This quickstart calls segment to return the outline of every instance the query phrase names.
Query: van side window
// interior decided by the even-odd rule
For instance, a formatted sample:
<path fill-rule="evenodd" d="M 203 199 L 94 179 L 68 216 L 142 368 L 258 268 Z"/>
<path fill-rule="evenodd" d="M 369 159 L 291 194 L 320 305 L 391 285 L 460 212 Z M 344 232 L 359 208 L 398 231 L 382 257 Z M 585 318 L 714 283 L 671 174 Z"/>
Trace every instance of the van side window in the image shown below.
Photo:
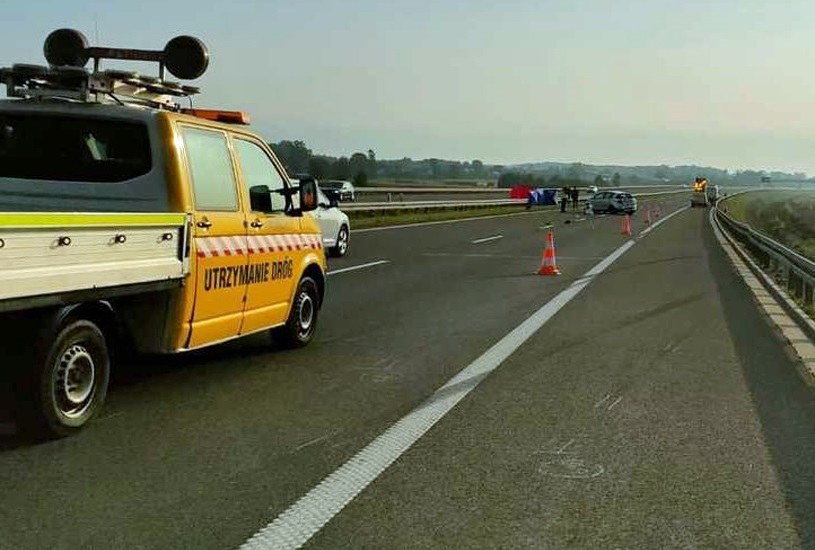
<path fill-rule="evenodd" d="M 118 183 L 133 179 L 148 173 L 152 168 L 150 144 L 147 128 L 144 124 L 117 120 L 105 120 L 72 116 L 4 113 L 0 115 L 0 178 L 18 178 L 32 180 L 48 180 L 70 182 Z"/>
<path fill-rule="evenodd" d="M 182 133 L 193 182 L 193 189 L 195 206 L 199 210 L 232 211 L 238 210 L 238 202 L 233 168 L 227 144 L 226 136 L 223 132 L 186 127 L 182 127 Z"/>
<path fill-rule="evenodd" d="M 235 139 L 235 147 L 240 164 L 243 180 L 247 190 L 253 186 L 266 185 L 272 191 L 283 189 L 286 185 L 284 180 L 265 151 L 255 143 L 241 139 Z M 283 212 L 286 207 L 286 200 L 284 196 L 273 192 L 271 196 L 273 211 Z"/>

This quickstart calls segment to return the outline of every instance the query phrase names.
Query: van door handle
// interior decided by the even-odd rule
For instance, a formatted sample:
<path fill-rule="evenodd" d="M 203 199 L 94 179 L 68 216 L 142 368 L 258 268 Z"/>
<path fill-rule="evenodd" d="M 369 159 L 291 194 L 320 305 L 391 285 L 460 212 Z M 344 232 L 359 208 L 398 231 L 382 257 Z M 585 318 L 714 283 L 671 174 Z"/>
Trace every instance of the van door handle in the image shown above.
<path fill-rule="evenodd" d="M 250 223 L 250 226 L 253 228 L 259 228 L 263 227 L 264 224 L 262 220 L 256 219 Z"/>
<path fill-rule="evenodd" d="M 204 218 L 196 223 L 197 227 L 207 229 L 211 227 L 212 226 L 212 222 L 205 218 Z"/>

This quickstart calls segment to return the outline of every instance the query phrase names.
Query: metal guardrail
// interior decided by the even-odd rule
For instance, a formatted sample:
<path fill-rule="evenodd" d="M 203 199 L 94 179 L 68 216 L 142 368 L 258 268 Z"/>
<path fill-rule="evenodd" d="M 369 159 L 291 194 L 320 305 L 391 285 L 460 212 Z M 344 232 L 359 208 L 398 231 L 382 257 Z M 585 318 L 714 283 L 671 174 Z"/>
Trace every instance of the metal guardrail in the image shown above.
<path fill-rule="evenodd" d="M 481 199 L 459 200 L 415 201 L 402 201 L 355 203 L 341 203 L 341 210 L 349 212 L 397 210 L 415 210 L 441 208 L 485 207 L 492 206 L 523 205 L 527 203 L 527 199 Z M 648 193 L 631 193 L 635 197 L 640 197 L 689 192 L 688 188 L 671 191 L 659 191 Z M 579 202 L 585 202 L 584 198 Z"/>
<path fill-rule="evenodd" d="M 378 202 L 347 204 L 341 206 L 342 210 L 350 212 L 354 211 L 373 210 L 418 209 L 435 208 L 448 208 L 478 206 L 496 206 L 517 204 L 521 205 L 526 204 L 527 199 L 475 199 L 469 200 L 417 201 L 393 202 Z"/>
<path fill-rule="evenodd" d="M 718 202 L 715 213 L 717 218 L 730 234 L 741 242 L 757 262 L 756 263 L 772 277 L 776 283 L 786 288 L 788 294 L 796 299 L 812 312 L 815 308 L 814 296 L 815 284 L 815 261 L 810 259 L 787 247 L 753 228 L 747 223 L 736 220 L 720 207 L 726 206 L 727 198 Z"/>
<path fill-rule="evenodd" d="M 424 187 L 418 186 L 414 187 L 396 186 L 384 186 L 380 187 L 355 187 L 355 194 L 384 193 L 405 193 L 430 194 L 447 193 L 451 194 L 464 193 L 505 193 L 510 190 L 506 188 L 488 187 Z"/>
<path fill-rule="evenodd" d="M 509 188 L 487 187 L 427 187 L 415 186 L 411 187 L 403 186 L 384 186 L 380 187 L 372 186 L 356 187 L 355 194 L 383 193 L 426 194 L 433 194 L 442 193 L 446 194 L 469 193 L 507 193 Z M 608 190 L 649 189 L 680 189 L 679 185 L 623 185 L 618 187 L 613 187 L 605 186 L 598 189 L 601 191 Z M 578 188 L 583 193 L 587 192 L 589 187 L 584 186 Z"/>

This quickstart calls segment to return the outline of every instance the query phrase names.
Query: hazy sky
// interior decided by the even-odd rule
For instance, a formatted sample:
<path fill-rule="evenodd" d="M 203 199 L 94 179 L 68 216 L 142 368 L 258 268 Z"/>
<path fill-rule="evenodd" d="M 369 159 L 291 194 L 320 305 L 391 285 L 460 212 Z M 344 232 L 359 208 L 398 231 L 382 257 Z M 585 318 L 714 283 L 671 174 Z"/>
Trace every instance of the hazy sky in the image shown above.
<path fill-rule="evenodd" d="M 373 147 L 379 158 L 437 157 L 500 163 L 547 160 L 629 164 L 701 164 L 729 168 L 760 168 L 815 172 L 815 1 L 709 0 L 548 0 L 531 1 L 395 0 L 135 1 L 104 0 L 38 1 L 0 0 L 0 65 L 18 62 L 43 63 L 42 42 L 48 33 L 59 26 L 80 29 L 96 44 L 97 26 L 101 45 L 160 49 L 174 34 L 192 34 L 206 41 L 211 53 L 210 70 L 197 82 L 204 90 L 196 105 L 248 110 L 255 126 L 268 140 L 303 139 L 315 151 L 341 155 Z"/>

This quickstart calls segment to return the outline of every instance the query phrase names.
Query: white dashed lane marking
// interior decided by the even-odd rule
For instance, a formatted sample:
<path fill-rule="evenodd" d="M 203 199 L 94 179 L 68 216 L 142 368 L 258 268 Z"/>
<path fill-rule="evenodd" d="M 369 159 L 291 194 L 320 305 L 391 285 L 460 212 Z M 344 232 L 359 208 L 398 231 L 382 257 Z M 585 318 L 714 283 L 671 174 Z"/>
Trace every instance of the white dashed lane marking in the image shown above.
<path fill-rule="evenodd" d="M 380 260 L 376 261 L 344 268 L 329 270 L 327 275 L 333 275 L 341 273 L 353 271 L 385 264 L 390 263 L 390 260 Z"/>
<path fill-rule="evenodd" d="M 504 238 L 503 237 L 503 235 L 494 235 L 496 236 L 492 236 L 473 240 L 471 244 L 479 244 L 487 242 L 496 240 Z"/>

